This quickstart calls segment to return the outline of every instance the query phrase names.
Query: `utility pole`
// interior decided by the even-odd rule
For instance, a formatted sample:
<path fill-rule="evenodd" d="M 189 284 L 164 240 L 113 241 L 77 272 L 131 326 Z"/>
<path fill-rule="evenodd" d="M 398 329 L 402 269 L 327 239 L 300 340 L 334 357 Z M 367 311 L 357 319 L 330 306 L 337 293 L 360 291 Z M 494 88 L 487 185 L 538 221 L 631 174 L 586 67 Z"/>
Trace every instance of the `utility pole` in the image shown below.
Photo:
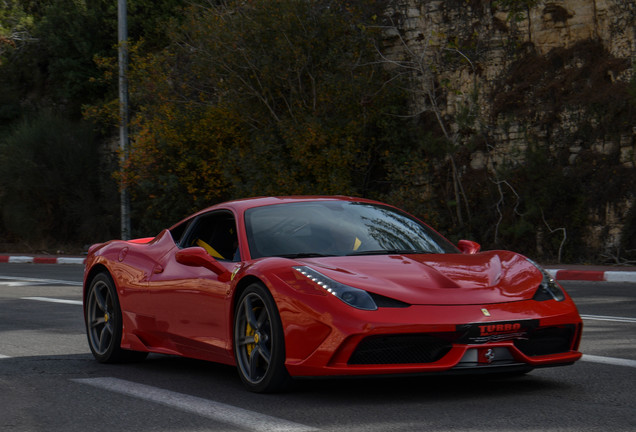
<path fill-rule="evenodd" d="M 124 167 L 128 159 L 129 149 L 129 143 L 128 128 L 129 124 L 128 89 L 127 75 L 128 63 L 127 5 L 126 0 L 118 0 L 118 52 L 119 74 L 119 97 L 120 119 L 120 170 Z M 129 192 L 123 179 L 120 185 L 121 191 L 121 238 L 128 241 L 131 237 L 130 202 Z"/>

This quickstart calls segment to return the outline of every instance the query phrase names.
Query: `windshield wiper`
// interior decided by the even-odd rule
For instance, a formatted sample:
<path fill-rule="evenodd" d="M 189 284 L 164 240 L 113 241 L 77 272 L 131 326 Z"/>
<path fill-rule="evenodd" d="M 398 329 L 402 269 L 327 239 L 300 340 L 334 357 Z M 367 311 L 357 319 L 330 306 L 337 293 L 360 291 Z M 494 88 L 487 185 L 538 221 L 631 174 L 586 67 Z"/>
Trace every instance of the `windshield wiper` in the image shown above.
<path fill-rule="evenodd" d="M 380 250 L 375 250 L 357 251 L 347 254 L 347 256 L 377 255 L 393 255 L 422 254 L 429 254 L 432 252 L 423 250 L 403 249 L 384 249 Z"/>

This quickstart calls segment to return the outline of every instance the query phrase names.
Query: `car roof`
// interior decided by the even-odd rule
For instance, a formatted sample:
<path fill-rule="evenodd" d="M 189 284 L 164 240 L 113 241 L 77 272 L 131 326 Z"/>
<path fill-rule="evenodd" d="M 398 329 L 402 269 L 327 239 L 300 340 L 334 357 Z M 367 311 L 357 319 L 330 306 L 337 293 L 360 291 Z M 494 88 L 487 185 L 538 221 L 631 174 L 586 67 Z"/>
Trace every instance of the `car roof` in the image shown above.
<path fill-rule="evenodd" d="M 372 200 L 347 196 L 306 195 L 308 196 L 272 196 L 241 199 L 220 203 L 207 208 L 198 213 L 203 213 L 217 209 L 233 209 L 239 213 L 243 213 L 247 209 L 266 206 L 290 203 L 303 202 L 328 201 L 343 201 L 354 202 L 379 203 Z"/>

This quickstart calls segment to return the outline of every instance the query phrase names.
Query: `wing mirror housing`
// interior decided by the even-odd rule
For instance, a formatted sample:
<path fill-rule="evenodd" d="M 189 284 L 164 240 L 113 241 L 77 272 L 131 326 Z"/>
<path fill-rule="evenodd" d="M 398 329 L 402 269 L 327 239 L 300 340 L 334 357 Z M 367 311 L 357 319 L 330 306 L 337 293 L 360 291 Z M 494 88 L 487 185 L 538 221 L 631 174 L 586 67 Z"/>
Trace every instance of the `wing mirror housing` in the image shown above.
<path fill-rule="evenodd" d="M 228 281 L 230 273 L 227 269 L 220 264 L 216 259 L 209 255 L 205 249 L 201 247 L 190 247 L 178 251 L 175 255 L 175 258 L 177 262 L 183 265 L 194 267 L 203 267 L 215 273 L 220 277 L 224 276 L 228 276 Z"/>
<path fill-rule="evenodd" d="M 458 245 L 457 245 L 460 251 L 464 254 L 475 254 L 479 252 L 481 248 L 480 244 L 473 241 L 467 240 L 459 240 Z"/>

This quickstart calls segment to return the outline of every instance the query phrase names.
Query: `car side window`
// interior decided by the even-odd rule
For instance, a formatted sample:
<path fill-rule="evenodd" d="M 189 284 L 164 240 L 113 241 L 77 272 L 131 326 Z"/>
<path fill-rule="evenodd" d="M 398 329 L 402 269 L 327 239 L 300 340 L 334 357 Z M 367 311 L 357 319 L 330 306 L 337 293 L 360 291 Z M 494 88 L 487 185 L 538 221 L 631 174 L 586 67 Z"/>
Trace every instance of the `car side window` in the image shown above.
<path fill-rule="evenodd" d="M 223 211 L 205 214 L 199 217 L 192 223 L 192 227 L 188 232 L 185 239 L 179 246 L 183 248 L 197 246 L 202 247 L 213 257 L 220 260 L 235 261 L 241 260 L 238 251 L 238 240 L 235 220 L 233 214 Z"/>
<path fill-rule="evenodd" d="M 170 233 L 173 239 L 177 245 L 181 245 L 181 244 L 184 240 L 184 235 L 187 231 L 187 229 L 190 225 L 192 221 L 193 220 L 188 220 L 170 229 Z"/>

